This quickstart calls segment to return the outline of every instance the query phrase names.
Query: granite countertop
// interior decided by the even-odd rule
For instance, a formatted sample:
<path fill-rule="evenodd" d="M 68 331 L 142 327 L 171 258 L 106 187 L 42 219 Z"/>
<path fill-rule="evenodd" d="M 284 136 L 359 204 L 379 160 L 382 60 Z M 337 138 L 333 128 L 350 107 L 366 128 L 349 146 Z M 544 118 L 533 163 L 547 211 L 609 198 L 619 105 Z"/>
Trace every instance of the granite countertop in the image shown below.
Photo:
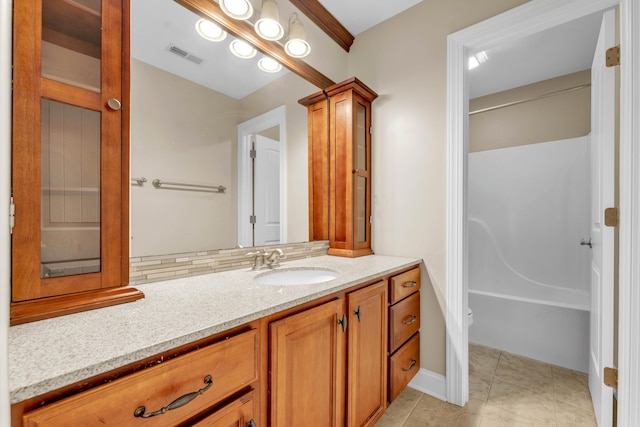
<path fill-rule="evenodd" d="M 357 258 L 323 256 L 281 263 L 280 269 L 310 267 L 329 269 L 341 273 L 337 279 L 318 284 L 285 286 L 260 285 L 253 278 L 266 272 L 243 269 L 135 286 L 145 294 L 144 299 L 133 302 L 15 326 L 9 328 L 9 384 L 11 404 L 16 403 L 200 339 L 381 276 L 420 263 L 419 259 L 371 255 Z"/>

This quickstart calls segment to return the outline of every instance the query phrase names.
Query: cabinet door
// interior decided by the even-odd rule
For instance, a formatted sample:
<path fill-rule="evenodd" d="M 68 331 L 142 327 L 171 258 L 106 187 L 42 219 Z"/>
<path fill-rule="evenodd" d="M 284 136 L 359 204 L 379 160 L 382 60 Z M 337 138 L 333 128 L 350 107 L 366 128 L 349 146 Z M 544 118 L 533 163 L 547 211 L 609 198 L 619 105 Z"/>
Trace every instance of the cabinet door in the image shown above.
<path fill-rule="evenodd" d="M 387 369 L 386 357 L 388 324 L 387 317 L 387 286 L 385 281 L 378 283 L 348 294 L 348 311 L 350 319 L 350 327 L 348 332 L 347 401 L 347 426 L 352 427 L 373 425 L 386 409 Z"/>
<path fill-rule="evenodd" d="M 342 325 L 346 325 L 343 299 L 339 299 L 274 322 L 270 326 L 271 425 L 275 427 L 293 427 L 306 425 L 317 427 L 337 427 L 344 425 L 344 403 L 345 353 L 346 335 Z"/>
<path fill-rule="evenodd" d="M 14 3 L 14 64 L 12 165 L 15 224 L 12 239 L 12 303 L 12 320 L 29 321 L 33 313 L 24 313 L 24 302 L 90 291 L 83 305 L 102 306 L 114 294 L 113 289 L 128 282 L 128 130 L 122 123 L 128 123 L 127 84 L 128 45 L 126 39 L 128 0 L 67 1 L 63 0 L 23 0 Z M 65 315 L 65 306 L 57 301 L 55 311 Z M 47 311 L 46 303 L 41 303 L 35 311 Z"/>

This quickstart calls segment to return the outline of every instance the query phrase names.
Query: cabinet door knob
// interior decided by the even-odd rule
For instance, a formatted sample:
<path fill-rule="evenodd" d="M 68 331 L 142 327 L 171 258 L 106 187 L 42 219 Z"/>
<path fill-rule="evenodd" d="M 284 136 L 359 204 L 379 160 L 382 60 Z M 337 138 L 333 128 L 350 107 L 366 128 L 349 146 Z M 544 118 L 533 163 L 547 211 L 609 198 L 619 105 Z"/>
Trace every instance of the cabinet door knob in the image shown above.
<path fill-rule="evenodd" d="M 122 106 L 120 101 L 119 100 L 114 98 L 110 98 L 107 102 L 108 107 L 113 110 L 116 111 L 118 111 L 121 107 Z"/>

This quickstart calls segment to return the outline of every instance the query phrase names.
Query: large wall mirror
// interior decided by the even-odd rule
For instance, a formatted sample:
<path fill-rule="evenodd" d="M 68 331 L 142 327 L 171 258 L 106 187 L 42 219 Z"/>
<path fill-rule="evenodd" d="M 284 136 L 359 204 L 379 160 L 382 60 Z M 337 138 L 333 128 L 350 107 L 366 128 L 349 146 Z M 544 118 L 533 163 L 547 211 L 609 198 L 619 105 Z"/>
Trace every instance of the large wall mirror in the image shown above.
<path fill-rule="evenodd" d="M 230 34 L 222 41 L 205 40 L 195 29 L 200 16 L 171 0 L 134 0 L 131 6 L 131 257 L 190 252 L 268 244 L 308 241 L 307 126 L 307 110 L 296 101 L 318 90 L 316 86 L 285 68 L 275 73 L 264 72 L 257 65 L 264 56 L 260 51 L 250 59 L 241 59 L 230 52 L 230 44 L 236 39 Z M 258 153 L 255 162 L 251 159 L 252 148 Z"/>

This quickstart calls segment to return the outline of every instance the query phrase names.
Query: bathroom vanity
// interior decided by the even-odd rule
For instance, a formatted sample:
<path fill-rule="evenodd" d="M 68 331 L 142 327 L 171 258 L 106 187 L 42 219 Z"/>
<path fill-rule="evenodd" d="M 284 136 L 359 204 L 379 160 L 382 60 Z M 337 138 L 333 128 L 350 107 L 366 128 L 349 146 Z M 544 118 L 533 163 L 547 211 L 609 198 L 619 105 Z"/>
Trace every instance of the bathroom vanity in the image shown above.
<path fill-rule="evenodd" d="M 278 270 L 254 271 L 244 269 L 149 284 L 140 286 L 147 297 L 135 302 L 11 327 L 10 332 L 10 385 L 13 426 L 92 425 L 228 425 L 255 426 L 301 424 L 343 426 L 374 425 L 394 397 L 418 371 L 419 351 L 418 341 L 419 313 L 419 295 L 420 260 L 373 255 L 354 259 L 324 256 L 284 263 Z M 257 281 L 276 271 L 311 269 L 338 273 L 337 279 L 305 285 L 262 284 Z"/>

